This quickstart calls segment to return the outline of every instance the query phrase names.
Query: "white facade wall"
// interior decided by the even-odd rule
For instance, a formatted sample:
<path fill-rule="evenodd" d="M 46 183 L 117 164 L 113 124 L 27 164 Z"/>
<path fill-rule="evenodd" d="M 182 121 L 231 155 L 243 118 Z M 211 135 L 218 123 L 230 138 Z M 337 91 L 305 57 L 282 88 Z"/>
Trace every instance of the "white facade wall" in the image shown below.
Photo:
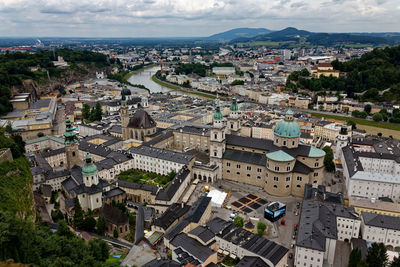
<path fill-rule="evenodd" d="M 155 158 L 150 157 L 148 156 L 136 154 L 131 154 L 133 155 L 134 165 L 133 163 L 133 168 L 145 171 L 157 173 L 162 175 L 166 175 L 173 170 L 177 173 L 178 173 L 180 169 L 184 166 L 184 164 L 178 163 L 171 161 Z"/>
<path fill-rule="evenodd" d="M 356 196 L 368 198 L 372 198 L 387 197 L 391 198 L 396 201 L 400 201 L 400 184 L 391 183 L 385 182 L 378 182 L 366 180 L 353 179 L 349 179 L 348 188 L 348 194 L 352 196 Z M 375 174 L 379 176 L 379 173 Z"/>
<path fill-rule="evenodd" d="M 380 242 L 385 244 L 385 246 L 391 246 L 394 248 L 400 248 L 400 231 L 386 228 L 374 227 L 376 226 L 363 225 L 362 228 L 362 236 L 365 241 L 373 243 L 376 242 L 380 243 Z"/>
<path fill-rule="evenodd" d="M 59 154 L 58 154 L 48 157 L 45 158 L 47 162 L 48 162 L 50 166 L 54 168 L 66 166 L 67 164 L 67 160 L 66 155 L 65 153 L 61 153 Z"/>
<path fill-rule="evenodd" d="M 62 143 L 55 141 L 51 139 L 47 139 L 41 141 L 29 144 L 26 144 L 25 147 L 26 153 L 31 154 L 43 152 L 49 150 L 55 150 L 66 146 Z"/>
<path fill-rule="evenodd" d="M 295 253 L 295 258 L 294 263 L 296 267 L 300 267 L 304 266 L 309 267 L 321 267 L 323 266 L 324 256 L 324 252 L 317 250 L 296 246 Z"/>
<path fill-rule="evenodd" d="M 349 240 L 350 242 L 351 238 L 358 238 L 360 230 L 361 220 L 355 220 L 338 216 L 336 219 L 337 222 L 337 226 L 338 240 L 345 241 L 346 238 L 348 242 Z"/>

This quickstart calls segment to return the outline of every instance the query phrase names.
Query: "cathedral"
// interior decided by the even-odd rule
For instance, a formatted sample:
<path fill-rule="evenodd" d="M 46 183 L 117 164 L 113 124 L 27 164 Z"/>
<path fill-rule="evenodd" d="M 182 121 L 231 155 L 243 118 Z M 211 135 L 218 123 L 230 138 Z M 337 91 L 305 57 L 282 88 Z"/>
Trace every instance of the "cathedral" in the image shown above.
<path fill-rule="evenodd" d="M 277 196 L 287 196 L 291 195 L 300 196 L 304 195 L 304 186 L 309 183 L 315 186 L 322 184 L 325 152 L 315 147 L 300 143 L 300 137 L 301 133 L 299 124 L 293 120 L 293 112 L 288 109 L 283 120 L 278 123 L 274 129 L 274 139 L 272 140 L 254 138 L 236 135 L 240 130 L 240 115 L 238 110 L 235 98 L 230 108 L 230 113 L 227 119 L 224 118 L 218 104 L 213 117 L 213 125 L 210 135 L 210 162 L 214 165 L 218 166 L 218 173 L 216 177 L 261 187 L 269 194 Z"/>

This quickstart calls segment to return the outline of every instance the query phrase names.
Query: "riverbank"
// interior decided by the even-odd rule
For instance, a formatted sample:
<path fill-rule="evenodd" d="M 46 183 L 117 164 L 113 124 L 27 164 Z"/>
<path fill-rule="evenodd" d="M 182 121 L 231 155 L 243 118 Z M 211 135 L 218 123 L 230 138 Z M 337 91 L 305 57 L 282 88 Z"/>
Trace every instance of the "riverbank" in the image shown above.
<path fill-rule="evenodd" d="M 154 64 L 148 64 L 150 65 L 143 66 L 143 67 L 136 70 L 130 72 L 126 75 L 124 76 L 124 80 L 128 81 L 129 78 L 133 75 L 137 74 L 142 71 L 146 69 L 152 68 L 153 67 L 157 65 Z"/>
<path fill-rule="evenodd" d="M 311 112 L 310 114 L 315 117 L 323 118 L 321 117 L 328 118 L 347 122 L 350 121 L 354 121 L 359 129 L 365 129 L 370 131 L 373 130 L 372 132 L 380 132 L 385 136 L 393 135 L 394 136 L 400 136 L 400 124 L 397 124 L 385 122 L 379 122 L 357 118 L 351 117 L 345 117 L 343 116 L 326 114 L 318 113 Z M 379 131 L 379 129 L 385 129 L 388 131 Z M 361 127 L 364 126 L 366 127 Z"/>
<path fill-rule="evenodd" d="M 211 94 L 206 93 L 197 91 L 195 90 L 186 88 L 172 84 L 168 82 L 162 81 L 157 78 L 155 74 L 150 78 L 154 81 L 154 82 L 162 86 L 169 88 L 169 89 L 178 91 L 183 92 L 189 94 L 195 95 L 206 98 L 211 99 L 216 99 L 216 96 Z"/>

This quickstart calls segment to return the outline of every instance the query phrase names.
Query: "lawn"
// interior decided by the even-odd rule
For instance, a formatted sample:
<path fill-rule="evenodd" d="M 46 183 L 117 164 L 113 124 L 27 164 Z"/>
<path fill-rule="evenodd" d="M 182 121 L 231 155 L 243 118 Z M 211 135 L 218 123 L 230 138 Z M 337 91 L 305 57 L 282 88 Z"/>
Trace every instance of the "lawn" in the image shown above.
<path fill-rule="evenodd" d="M 311 114 L 312 116 L 321 118 L 321 117 L 344 121 L 348 122 L 349 121 L 353 121 L 358 125 L 365 125 L 380 128 L 393 130 L 400 131 L 400 124 L 389 123 L 385 122 L 378 122 L 351 117 L 347 117 L 335 115 L 332 115 L 317 113 L 312 112 Z"/>
<path fill-rule="evenodd" d="M 215 99 L 217 97 L 214 95 L 197 91 L 193 90 L 185 90 L 181 87 L 170 83 L 159 80 L 154 74 L 152 77 L 152 79 L 153 81 L 158 84 L 165 87 L 170 88 L 170 89 L 180 91 L 189 94 L 196 95 L 207 98 L 211 99 Z M 222 97 L 221 99 L 223 100 Z"/>
<path fill-rule="evenodd" d="M 121 180 L 142 184 L 146 184 L 154 186 L 164 187 L 165 188 L 174 177 L 175 177 L 176 173 L 172 171 L 167 175 L 165 176 L 154 173 L 141 171 L 140 170 L 130 169 L 131 170 L 124 171 L 119 174 L 117 178 Z"/>

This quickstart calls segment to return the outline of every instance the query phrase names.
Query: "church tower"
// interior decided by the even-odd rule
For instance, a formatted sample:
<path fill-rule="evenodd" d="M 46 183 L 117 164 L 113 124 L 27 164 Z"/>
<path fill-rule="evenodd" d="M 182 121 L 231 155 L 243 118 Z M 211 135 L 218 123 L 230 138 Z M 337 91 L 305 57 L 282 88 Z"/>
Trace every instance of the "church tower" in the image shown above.
<path fill-rule="evenodd" d="M 343 147 L 347 146 L 349 137 L 348 136 L 348 132 L 347 125 L 342 125 L 339 134 L 336 139 L 336 148 L 334 158 L 337 159 L 341 159 L 342 149 Z"/>
<path fill-rule="evenodd" d="M 218 104 L 215 112 L 213 115 L 213 126 L 210 132 L 210 160 L 211 164 L 214 164 L 218 166 L 218 171 L 217 178 L 222 179 L 222 159 L 225 152 L 226 142 L 225 132 L 226 128 L 223 120 L 223 116 L 220 110 L 220 106 Z"/>
<path fill-rule="evenodd" d="M 129 111 L 125 95 L 123 91 L 122 90 L 122 95 L 120 111 L 121 123 L 122 132 L 122 136 L 123 140 L 128 140 L 129 138 L 128 124 L 129 122 Z"/>
<path fill-rule="evenodd" d="M 228 120 L 228 129 L 231 134 L 235 134 L 235 135 L 239 134 L 241 125 L 240 118 L 240 110 L 239 112 L 237 101 L 235 97 L 232 99 L 232 103 L 230 107 L 230 112 Z"/>
<path fill-rule="evenodd" d="M 82 173 L 83 181 L 86 187 L 91 187 L 92 185 L 96 185 L 99 183 L 99 179 L 97 174 L 98 172 L 98 170 L 96 166 L 92 161 L 91 155 L 88 153 L 87 152 L 85 159 L 85 163 L 82 168 Z"/>
<path fill-rule="evenodd" d="M 67 162 L 67 166 L 70 170 L 74 165 L 80 165 L 79 152 L 78 145 L 78 141 L 76 137 L 76 134 L 73 129 L 70 121 L 68 117 L 66 120 L 66 129 L 64 134 L 65 140 L 64 139 L 66 154 Z"/>

